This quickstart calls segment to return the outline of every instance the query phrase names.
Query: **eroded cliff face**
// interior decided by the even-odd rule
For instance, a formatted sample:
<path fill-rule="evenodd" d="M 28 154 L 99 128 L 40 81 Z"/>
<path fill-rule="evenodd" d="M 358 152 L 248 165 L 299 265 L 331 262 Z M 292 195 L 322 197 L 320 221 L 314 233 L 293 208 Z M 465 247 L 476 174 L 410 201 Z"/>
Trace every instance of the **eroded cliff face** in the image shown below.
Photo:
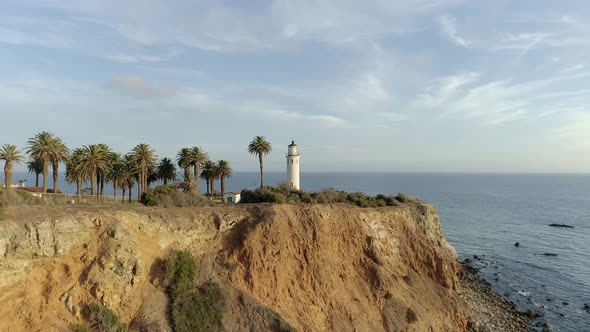
<path fill-rule="evenodd" d="M 455 251 L 444 239 L 436 211 L 427 203 L 413 202 L 390 208 L 363 209 L 347 205 L 253 205 L 190 209 L 169 209 L 94 207 L 12 207 L 7 214 L 9 218 L 0 223 L 0 301 L 0 330 L 51 330 L 60 331 L 75 323 L 81 322 L 82 308 L 89 303 L 100 302 L 110 307 L 135 329 L 170 331 L 166 318 L 166 299 L 163 283 L 163 261 L 171 250 L 184 249 L 191 251 L 197 259 L 198 282 L 215 281 L 221 285 L 227 297 L 224 324 L 229 331 L 272 330 L 276 328 L 276 318 L 268 309 L 272 310 L 299 331 L 462 331 L 466 329 L 469 316 L 466 306 L 458 295 L 458 268 Z"/>

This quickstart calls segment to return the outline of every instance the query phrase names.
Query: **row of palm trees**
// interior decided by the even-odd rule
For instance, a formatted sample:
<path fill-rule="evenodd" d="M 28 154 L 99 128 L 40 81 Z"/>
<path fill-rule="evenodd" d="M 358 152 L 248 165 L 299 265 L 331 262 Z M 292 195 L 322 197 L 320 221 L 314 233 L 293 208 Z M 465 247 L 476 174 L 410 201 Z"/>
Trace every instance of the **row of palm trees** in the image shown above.
<path fill-rule="evenodd" d="M 76 183 L 77 193 L 81 195 L 83 182 L 90 180 L 91 186 L 91 195 L 103 195 L 105 182 L 112 182 L 115 198 L 120 188 L 124 199 L 127 192 L 130 202 L 132 188 L 137 184 L 138 200 L 151 184 L 159 179 L 166 185 L 177 178 L 177 169 L 171 158 L 164 158 L 158 161 L 154 149 L 147 144 L 141 143 L 136 146 L 126 155 L 115 152 L 106 144 L 98 144 L 86 145 L 70 151 L 60 138 L 44 130 L 28 140 L 26 152 L 30 158 L 27 164 L 27 169 L 36 175 L 36 186 L 39 186 L 39 176 L 43 174 L 43 192 L 48 192 L 48 178 L 50 165 L 53 172 L 53 192 L 58 193 L 59 164 L 64 163 L 66 167 L 65 173 L 67 182 L 71 184 Z M 228 160 L 211 161 L 207 153 L 200 147 L 181 148 L 177 155 L 177 164 L 183 171 L 183 180 L 179 185 L 186 193 L 199 193 L 199 178 L 204 179 L 207 185 L 206 192 L 210 195 L 214 193 L 215 181 L 220 180 L 221 195 L 225 194 L 225 180 L 232 176 L 232 169 Z M 8 189 L 11 185 L 14 164 L 23 163 L 26 157 L 13 145 L 4 144 L 0 149 L 0 160 L 5 160 L 5 185 Z M 258 157 L 260 166 L 260 186 L 263 187 L 263 157 L 272 151 L 271 144 L 262 136 L 256 136 L 249 144 L 248 151 Z"/>

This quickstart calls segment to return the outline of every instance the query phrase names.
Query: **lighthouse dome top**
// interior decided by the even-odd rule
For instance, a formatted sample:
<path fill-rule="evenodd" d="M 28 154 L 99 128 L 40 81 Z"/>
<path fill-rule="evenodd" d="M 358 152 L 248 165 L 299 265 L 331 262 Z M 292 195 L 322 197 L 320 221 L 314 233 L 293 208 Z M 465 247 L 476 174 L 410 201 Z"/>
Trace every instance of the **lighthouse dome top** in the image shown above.
<path fill-rule="evenodd" d="M 291 145 L 290 143 L 289 147 L 293 146 L 297 146 L 297 143 L 296 145 L 292 139 Z"/>

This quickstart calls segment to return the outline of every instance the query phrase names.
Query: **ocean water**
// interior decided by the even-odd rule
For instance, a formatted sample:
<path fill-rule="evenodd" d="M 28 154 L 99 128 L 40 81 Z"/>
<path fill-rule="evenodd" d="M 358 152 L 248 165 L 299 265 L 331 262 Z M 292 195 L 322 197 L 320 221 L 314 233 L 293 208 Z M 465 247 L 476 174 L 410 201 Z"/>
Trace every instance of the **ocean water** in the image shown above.
<path fill-rule="evenodd" d="M 455 174 L 385 173 L 301 173 L 301 185 L 304 190 L 315 191 L 330 187 L 347 191 L 358 191 L 370 194 L 403 192 L 429 202 L 438 209 L 446 238 L 455 248 L 461 258 L 473 258 L 475 254 L 482 259 L 475 263 L 481 267 L 484 278 L 490 282 L 494 290 L 518 304 L 522 310 L 533 309 L 542 314 L 541 322 L 548 322 L 555 331 L 590 331 L 590 313 L 583 310 L 583 303 L 590 303 L 590 175 Z M 239 191 L 244 188 L 256 188 L 258 181 L 257 173 L 238 173 L 227 181 L 227 191 Z M 284 180 L 284 173 L 266 173 L 265 184 L 276 184 Z M 28 179 L 28 185 L 34 185 L 34 177 L 25 173 L 16 173 L 13 180 Z M 59 188 L 65 192 L 75 192 L 75 186 L 67 186 L 62 179 Z M 560 228 L 548 227 L 552 223 L 569 224 L 576 228 Z M 108 185 L 104 187 L 107 194 L 112 193 L 112 187 Z M 521 247 L 515 247 L 514 242 L 519 242 Z M 547 252 L 558 256 L 545 256 Z"/>

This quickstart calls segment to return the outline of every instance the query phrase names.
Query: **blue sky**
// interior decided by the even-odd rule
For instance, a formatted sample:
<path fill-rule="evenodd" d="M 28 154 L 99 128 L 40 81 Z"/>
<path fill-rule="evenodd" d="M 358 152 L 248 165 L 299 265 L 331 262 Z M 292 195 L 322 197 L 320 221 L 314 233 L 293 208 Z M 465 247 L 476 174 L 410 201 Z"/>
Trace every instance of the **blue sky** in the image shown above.
<path fill-rule="evenodd" d="M 435 171 L 468 172 L 589 172 L 590 164 L 590 3 L 579 1 L 333 0 L 213 1 L 131 0 L 127 1 L 3 0 L 0 4 L 0 144 L 11 143 L 23 148 L 28 138 L 43 129 L 57 134 L 71 147 L 103 142 L 124 153 L 140 142 L 150 143 L 161 157 L 173 157 L 182 146 L 201 145 L 216 159 L 228 159 L 237 171 L 257 170 L 257 160 L 246 152 L 247 143 L 254 135 L 264 135 L 272 142 L 274 150 L 266 159 L 267 170 L 283 171 L 287 146 L 293 139 L 301 146 L 303 171 Z"/>

